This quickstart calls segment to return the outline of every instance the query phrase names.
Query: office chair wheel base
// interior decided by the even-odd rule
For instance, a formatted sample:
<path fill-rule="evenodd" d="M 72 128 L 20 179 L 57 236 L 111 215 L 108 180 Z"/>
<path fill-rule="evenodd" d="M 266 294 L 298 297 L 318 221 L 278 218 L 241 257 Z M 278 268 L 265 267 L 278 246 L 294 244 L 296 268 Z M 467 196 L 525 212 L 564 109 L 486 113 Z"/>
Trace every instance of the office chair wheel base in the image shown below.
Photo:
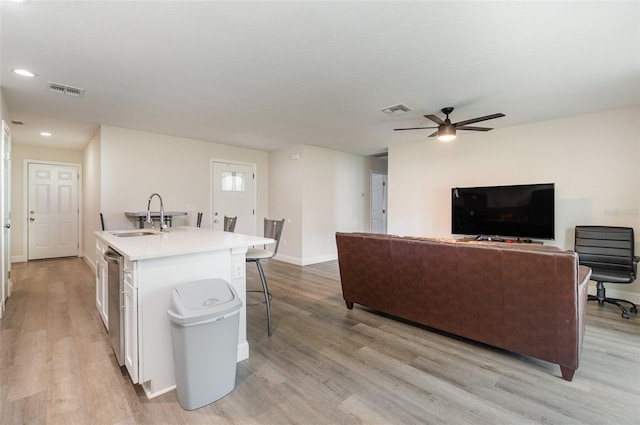
<path fill-rule="evenodd" d="M 622 313 L 622 318 L 629 319 L 630 319 L 630 317 L 629 313 L 625 312 Z"/>

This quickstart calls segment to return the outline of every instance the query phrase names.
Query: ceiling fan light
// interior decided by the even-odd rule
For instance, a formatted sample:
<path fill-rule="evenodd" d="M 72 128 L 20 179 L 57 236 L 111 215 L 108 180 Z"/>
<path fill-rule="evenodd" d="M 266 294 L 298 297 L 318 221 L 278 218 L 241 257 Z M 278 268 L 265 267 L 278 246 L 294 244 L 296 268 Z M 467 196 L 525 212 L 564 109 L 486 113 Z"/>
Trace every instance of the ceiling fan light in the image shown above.
<path fill-rule="evenodd" d="M 438 136 L 437 139 L 442 142 L 448 142 L 452 141 L 456 139 L 456 136 L 454 135 L 441 135 L 443 136 Z"/>
<path fill-rule="evenodd" d="M 440 125 L 438 129 L 437 139 L 442 142 L 448 142 L 453 141 L 456 137 L 456 130 L 454 125 L 448 124 Z"/>

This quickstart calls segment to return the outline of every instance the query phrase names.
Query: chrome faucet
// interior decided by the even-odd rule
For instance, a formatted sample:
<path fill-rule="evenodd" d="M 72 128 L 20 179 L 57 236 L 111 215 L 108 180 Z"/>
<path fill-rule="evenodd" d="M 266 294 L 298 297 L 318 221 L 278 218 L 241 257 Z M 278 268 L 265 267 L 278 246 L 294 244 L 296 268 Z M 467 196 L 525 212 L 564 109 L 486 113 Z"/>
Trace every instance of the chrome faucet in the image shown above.
<path fill-rule="evenodd" d="M 165 223 L 164 216 L 164 210 L 162 197 L 157 193 L 152 193 L 148 199 L 148 203 L 146 221 L 147 223 L 151 224 L 153 230 L 155 229 L 153 221 L 151 217 L 151 211 L 150 207 L 152 199 L 155 195 L 159 198 L 160 202 L 160 231 L 162 232 L 166 231 L 167 227 Z"/>

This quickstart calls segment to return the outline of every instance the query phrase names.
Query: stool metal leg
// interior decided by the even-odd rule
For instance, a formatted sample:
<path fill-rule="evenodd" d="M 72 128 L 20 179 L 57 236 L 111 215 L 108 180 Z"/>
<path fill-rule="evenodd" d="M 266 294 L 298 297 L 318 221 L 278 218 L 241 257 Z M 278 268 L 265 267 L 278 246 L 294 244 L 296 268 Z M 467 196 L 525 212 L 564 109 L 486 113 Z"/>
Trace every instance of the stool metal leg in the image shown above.
<path fill-rule="evenodd" d="M 263 271 L 261 264 L 258 259 L 256 262 L 259 273 L 261 280 L 264 292 L 266 308 L 267 312 L 268 328 L 268 335 L 270 338 L 272 334 L 271 327 L 271 322 L 269 293 L 266 278 Z"/>

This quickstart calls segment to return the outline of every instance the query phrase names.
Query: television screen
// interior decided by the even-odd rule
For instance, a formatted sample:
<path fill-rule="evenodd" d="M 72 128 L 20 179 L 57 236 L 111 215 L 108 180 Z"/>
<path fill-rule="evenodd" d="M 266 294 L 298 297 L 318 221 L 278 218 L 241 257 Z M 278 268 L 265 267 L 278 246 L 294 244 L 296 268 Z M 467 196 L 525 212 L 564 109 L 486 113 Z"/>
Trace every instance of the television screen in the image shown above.
<path fill-rule="evenodd" d="M 554 183 L 543 184 L 458 188 L 452 188 L 452 234 L 490 236 L 549 239 L 554 239 Z"/>

